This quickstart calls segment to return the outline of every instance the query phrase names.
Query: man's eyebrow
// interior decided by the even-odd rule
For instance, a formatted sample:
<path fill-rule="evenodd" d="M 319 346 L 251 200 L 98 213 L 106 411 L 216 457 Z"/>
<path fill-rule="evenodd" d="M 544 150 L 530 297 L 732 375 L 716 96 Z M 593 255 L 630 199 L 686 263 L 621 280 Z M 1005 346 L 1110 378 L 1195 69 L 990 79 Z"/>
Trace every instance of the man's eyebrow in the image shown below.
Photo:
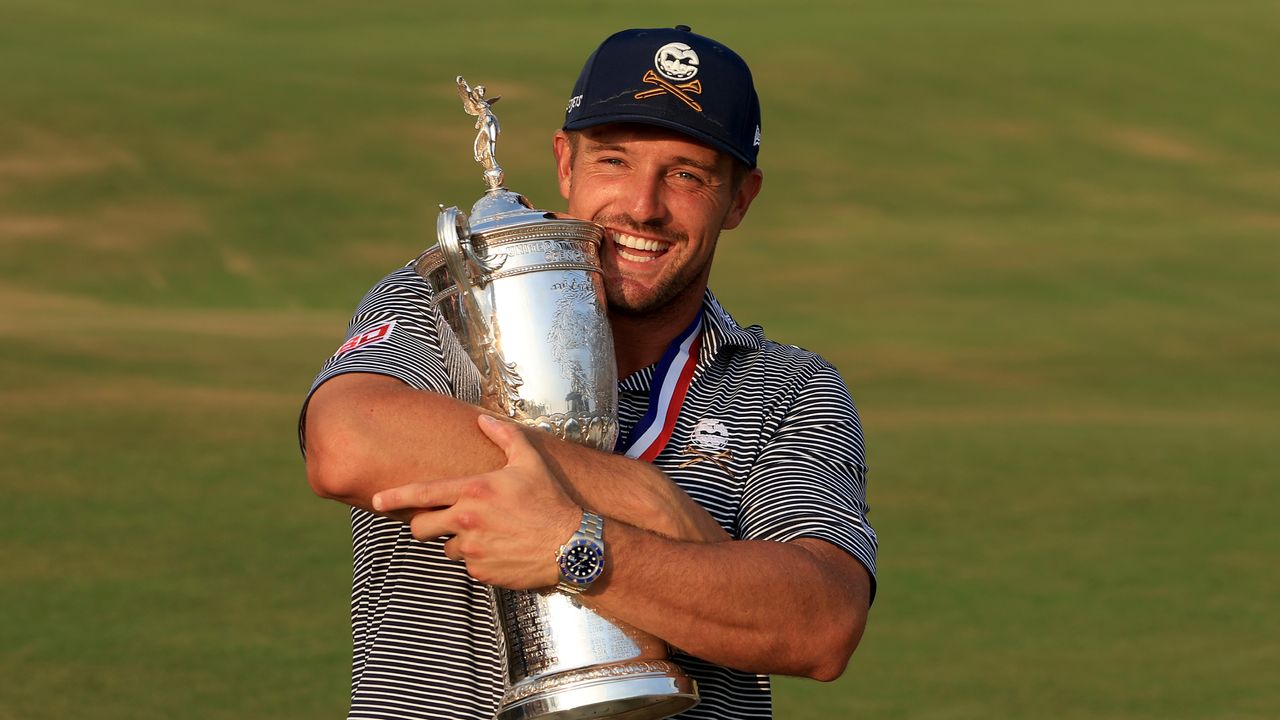
<path fill-rule="evenodd" d="M 676 164 L 685 164 L 708 173 L 715 173 L 717 169 L 717 164 L 682 156 L 675 158 Z"/>
<path fill-rule="evenodd" d="M 605 153 L 614 152 L 624 154 L 628 153 L 626 146 L 620 143 L 612 143 L 588 140 L 584 148 L 586 153 Z M 686 165 L 710 174 L 716 173 L 718 165 L 715 161 L 705 161 L 686 156 L 678 156 L 673 159 L 673 164 Z"/>
<path fill-rule="evenodd" d="M 604 143 L 592 140 L 588 140 L 585 150 L 589 152 L 625 152 L 625 146 L 615 143 Z"/>

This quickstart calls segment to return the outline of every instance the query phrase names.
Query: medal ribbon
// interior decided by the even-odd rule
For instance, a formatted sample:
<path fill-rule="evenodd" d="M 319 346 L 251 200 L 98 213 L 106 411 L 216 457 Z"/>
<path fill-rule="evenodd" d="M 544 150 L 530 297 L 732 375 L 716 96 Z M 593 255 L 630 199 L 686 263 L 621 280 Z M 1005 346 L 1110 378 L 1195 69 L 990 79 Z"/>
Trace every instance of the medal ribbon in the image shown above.
<path fill-rule="evenodd" d="M 702 312 L 699 312 L 693 323 L 671 342 L 657 366 L 651 383 L 649 403 L 645 414 L 633 429 L 626 440 L 619 438 L 617 449 L 629 457 L 650 462 L 660 453 L 670 439 L 694 372 L 701 343 Z"/>

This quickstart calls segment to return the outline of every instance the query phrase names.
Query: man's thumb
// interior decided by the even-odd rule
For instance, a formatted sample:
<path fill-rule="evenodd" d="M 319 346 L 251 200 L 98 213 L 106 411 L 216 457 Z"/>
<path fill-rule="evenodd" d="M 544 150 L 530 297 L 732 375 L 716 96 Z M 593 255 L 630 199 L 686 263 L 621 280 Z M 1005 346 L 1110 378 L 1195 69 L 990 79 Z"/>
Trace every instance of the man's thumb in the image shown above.
<path fill-rule="evenodd" d="M 500 449 L 506 454 L 509 463 L 517 459 L 529 445 L 520 430 L 515 423 L 501 420 L 490 415 L 481 413 L 478 418 L 478 424 L 483 433 Z"/>

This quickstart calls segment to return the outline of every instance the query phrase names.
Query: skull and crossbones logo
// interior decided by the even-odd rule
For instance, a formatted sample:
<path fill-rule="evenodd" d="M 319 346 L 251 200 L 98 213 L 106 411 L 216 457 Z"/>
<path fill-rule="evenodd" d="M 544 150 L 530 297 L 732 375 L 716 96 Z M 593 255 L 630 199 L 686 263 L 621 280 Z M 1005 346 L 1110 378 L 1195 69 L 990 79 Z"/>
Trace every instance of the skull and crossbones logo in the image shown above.
<path fill-rule="evenodd" d="M 670 94 L 684 102 L 695 111 L 702 112 L 702 106 L 689 95 L 702 93 L 701 81 L 693 79 L 699 71 L 699 59 L 697 53 L 687 43 L 673 42 L 662 46 L 655 55 L 654 62 L 656 73 L 652 70 L 647 70 L 641 81 L 658 87 L 636 93 L 635 99 L 645 99 L 665 94 Z"/>

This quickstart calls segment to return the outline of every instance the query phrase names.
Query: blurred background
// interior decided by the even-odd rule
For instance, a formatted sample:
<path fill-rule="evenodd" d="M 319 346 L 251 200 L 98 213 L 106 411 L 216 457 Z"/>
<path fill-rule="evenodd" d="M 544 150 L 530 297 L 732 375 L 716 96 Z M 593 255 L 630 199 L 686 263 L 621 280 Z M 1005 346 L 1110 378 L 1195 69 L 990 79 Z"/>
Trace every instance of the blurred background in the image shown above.
<path fill-rule="evenodd" d="M 459 73 L 502 97 L 500 158 L 510 183 L 541 207 L 558 208 L 549 145 L 580 64 L 606 34 L 625 27 L 687 24 L 736 48 L 752 64 L 762 98 L 764 190 L 743 227 L 723 236 L 712 286 L 737 318 L 826 356 L 841 369 L 859 406 L 869 443 L 871 519 L 881 535 L 880 590 L 865 639 L 845 676 L 830 685 L 782 677 L 775 682 L 778 718 L 1270 718 L 1279 717 L 1280 475 L 1280 89 L 1280 7 L 1275 2 L 938 0 L 915 2 L 516 3 L 338 2 L 0 0 L 0 669 L 0 718 L 341 718 L 349 680 L 349 532 L 345 508 L 310 495 L 295 437 L 296 411 L 320 364 L 342 341 L 347 319 L 366 287 L 434 242 L 436 204 L 468 206 L 484 189 L 452 78 Z"/>

